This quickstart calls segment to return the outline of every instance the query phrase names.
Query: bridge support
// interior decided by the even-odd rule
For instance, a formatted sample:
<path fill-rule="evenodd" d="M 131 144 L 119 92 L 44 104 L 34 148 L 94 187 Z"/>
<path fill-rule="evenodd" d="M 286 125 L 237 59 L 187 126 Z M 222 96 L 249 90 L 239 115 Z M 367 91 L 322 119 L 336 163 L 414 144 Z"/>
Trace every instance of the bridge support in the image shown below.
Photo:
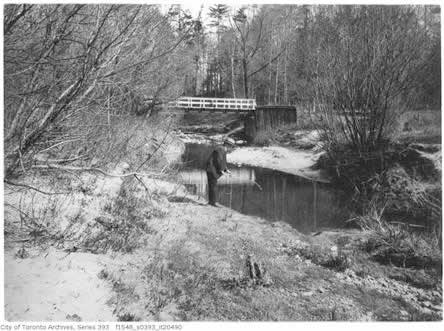
<path fill-rule="evenodd" d="M 255 111 L 247 114 L 244 118 L 245 134 L 249 142 L 253 141 L 256 136 L 258 132 L 265 131 L 279 127 L 285 124 L 297 123 L 297 112 L 296 107 L 292 106 L 258 106 Z"/>

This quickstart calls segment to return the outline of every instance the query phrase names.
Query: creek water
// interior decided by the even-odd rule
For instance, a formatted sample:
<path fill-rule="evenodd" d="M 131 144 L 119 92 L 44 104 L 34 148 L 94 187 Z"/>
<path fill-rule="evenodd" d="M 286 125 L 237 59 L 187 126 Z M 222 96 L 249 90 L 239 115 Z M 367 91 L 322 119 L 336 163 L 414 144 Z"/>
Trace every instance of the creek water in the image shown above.
<path fill-rule="evenodd" d="M 285 221 L 302 233 L 308 233 L 325 229 L 343 227 L 348 214 L 347 209 L 342 207 L 343 193 L 334 189 L 327 184 L 314 182 L 301 177 L 265 168 L 245 166 L 238 167 L 229 163 L 230 175 L 223 175 L 218 181 L 217 189 L 218 203 L 231 208 L 245 214 L 258 216 L 271 222 L 280 221 Z M 187 144 L 186 149 L 182 157 L 182 168 L 180 172 L 182 181 L 190 192 L 206 199 L 208 195 L 208 188 L 205 167 L 207 159 L 212 151 L 212 147 L 204 144 Z"/>

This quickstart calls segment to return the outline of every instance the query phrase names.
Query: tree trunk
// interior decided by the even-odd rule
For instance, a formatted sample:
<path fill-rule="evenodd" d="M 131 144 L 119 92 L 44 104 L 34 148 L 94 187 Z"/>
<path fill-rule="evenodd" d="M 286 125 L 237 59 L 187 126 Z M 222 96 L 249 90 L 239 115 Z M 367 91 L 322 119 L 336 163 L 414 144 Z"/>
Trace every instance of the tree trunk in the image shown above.
<path fill-rule="evenodd" d="M 272 53 L 273 48 L 270 40 L 269 58 L 269 63 L 268 65 L 269 69 L 269 73 L 268 92 L 268 103 L 270 106 L 271 102 L 271 95 L 272 77 L 272 64 L 271 66 L 272 58 Z M 273 33 L 273 25 L 272 23 L 271 32 L 271 36 Z"/>
<path fill-rule="evenodd" d="M 288 104 L 288 89 L 287 72 L 287 47 L 285 47 L 284 64 L 284 103 L 287 104 Z"/>
<path fill-rule="evenodd" d="M 274 104 L 276 105 L 278 102 L 278 93 L 279 75 L 279 57 L 276 61 L 276 70 L 275 87 Z"/>
<path fill-rule="evenodd" d="M 8 177 L 15 169 L 21 156 L 27 152 L 40 137 L 44 132 L 46 128 L 50 125 L 61 112 L 65 110 L 76 96 L 83 82 L 83 78 L 80 78 L 68 87 L 59 95 L 58 99 L 54 102 L 35 128 L 25 137 L 23 139 L 22 143 L 16 149 L 6 156 L 6 159 L 10 160 L 5 168 L 6 170 L 5 177 Z"/>
<path fill-rule="evenodd" d="M 271 63 L 272 55 L 272 47 L 270 47 L 269 58 L 269 75 L 268 92 L 268 103 L 270 106 L 271 102 L 271 95 L 272 77 L 272 67 Z"/>
<path fill-rule="evenodd" d="M 243 68 L 243 72 L 244 90 L 244 94 L 245 98 L 249 98 L 248 83 L 248 76 L 247 65 L 247 61 L 245 57 L 245 55 L 243 59 L 242 60 Z"/>
<path fill-rule="evenodd" d="M 236 98 L 235 79 L 234 68 L 234 59 L 236 47 L 235 43 L 233 42 L 231 60 L 231 82 L 232 92 L 233 98 Z"/>
<path fill-rule="evenodd" d="M 194 96 L 197 96 L 198 94 L 198 83 L 199 65 L 199 50 L 198 53 L 197 58 L 195 62 L 196 62 L 195 70 L 194 89 Z"/>

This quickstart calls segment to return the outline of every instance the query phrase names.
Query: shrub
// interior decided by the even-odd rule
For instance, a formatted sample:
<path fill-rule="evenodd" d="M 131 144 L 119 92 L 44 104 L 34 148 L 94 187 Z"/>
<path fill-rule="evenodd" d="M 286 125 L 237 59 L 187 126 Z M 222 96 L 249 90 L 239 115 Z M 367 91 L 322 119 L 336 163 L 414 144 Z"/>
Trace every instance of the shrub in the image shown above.
<path fill-rule="evenodd" d="M 319 261 L 318 264 L 329 269 L 336 270 L 334 271 L 342 272 L 346 270 L 346 269 L 350 267 L 350 260 L 347 255 L 343 253 L 340 253 L 336 255 L 330 255 L 327 259 Z"/>
<path fill-rule="evenodd" d="M 363 247 L 366 251 L 370 252 L 375 260 L 384 264 L 393 264 L 400 267 L 408 267 L 421 268 L 432 267 L 440 270 L 442 263 L 441 251 L 439 247 L 439 240 L 433 233 L 427 232 L 415 232 L 408 229 L 407 225 L 400 223 L 390 223 L 384 217 L 384 208 L 378 209 L 376 204 L 372 204 L 370 208 L 366 214 L 356 218 L 358 225 L 369 234 L 369 239 L 364 243 Z"/>

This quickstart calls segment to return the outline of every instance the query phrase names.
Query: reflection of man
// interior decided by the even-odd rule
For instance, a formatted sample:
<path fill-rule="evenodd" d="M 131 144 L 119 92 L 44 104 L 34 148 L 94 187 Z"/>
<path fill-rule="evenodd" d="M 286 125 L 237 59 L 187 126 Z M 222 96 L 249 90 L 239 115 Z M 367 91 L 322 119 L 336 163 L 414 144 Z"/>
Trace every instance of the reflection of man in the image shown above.
<path fill-rule="evenodd" d="M 214 150 L 211 154 L 208 160 L 206 165 L 206 169 L 208 181 L 208 190 L 209 204 L 216 207 L 216 197 L 217 193 L 216 190 L 217 180 L 225 173 L 229 173 L 226 163 L 226 153 L 223 147 L 219 146 L 214 149 Z"/>

